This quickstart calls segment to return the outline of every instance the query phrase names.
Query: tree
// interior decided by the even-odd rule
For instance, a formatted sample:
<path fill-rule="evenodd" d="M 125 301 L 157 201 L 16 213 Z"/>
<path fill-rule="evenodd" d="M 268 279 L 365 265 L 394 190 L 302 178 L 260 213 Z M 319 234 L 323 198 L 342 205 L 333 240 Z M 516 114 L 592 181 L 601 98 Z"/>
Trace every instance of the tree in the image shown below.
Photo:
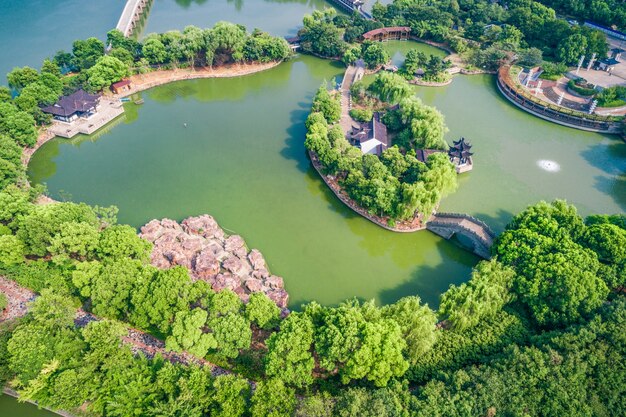
<path fill-rule="evenodd" d="M 408 127 L 411 137 L 410 144 L 416 148 L 423 149 L 447 149 L 448 147 L 444 139 L 444 135 L 448 130 L 445 124 L 444 116 L 436 109 L 430 106 L 424 105 L 420 99 L 415 97 L 406 98 L 400 102 L 400 113 L 403 124 Z"/>
<path fill-rule="evenodd" d="M 584 226 L 574 207 L 568 205 L 560 200 L 550 205 L 543 202 L 529 208 L 515 217 L 494 245 L 494 253 L 498 255 L 501 262 L 513 267 L 517 273 L 513 283 L 513 289 L 523 303 L 528 307 L 537 323 L 542 326 L 556 327 L 575 323 L 588 316 L 602 304 L 608 293 L 606 285 L 598 275 L 600 267 L 597 256 L 594 252 L 579 245 L 574 240 L 581 236 Z"/>
<path fill-rule="evenodd" d="M 437 318 L 434 312 L 426 305 L 421 305 L 419 296 L 411 296 L 402 298 L 393 304 L 383 307 L 382 314 L 388 318 L 394 320 L 400 327 L 404 339 L 406 343 L 406 357 L 410 362 L 414 362 L 429 350 L 431 349 L 436 339 L 435 329 L 436 329 Z"/>
<path fill-rule="evenodd" d="M 395 104 L 413 95 L 413 91 L 409 84 L 400 76 L 391 72 L 382 72 L 377 75 L 373 83 L 369 87 L 368 89 L 373 95 L 381 100 L 391 104 Z"/>
<path fill-rule="evenodd" d="M 142 52 L 143 56 L 147 59 L 150 64 L 155 65 L 162 64 L 166 62 L 167 56 L 167 52 L 161 40 L 155 37 L 149 37 L 143 44 L 142 48 Z"/>
<path fill-rule="evenodd" d="M 338 121 L 341 116 L 341 107 L 338 95 L 330 94 L 326 87 L 326 83 L 323 83 L 318 90 L 313 100 L 312 112 L 319 112 L 324 115 L 324 117 L 328 123 L 333 123 Z"/>
<path fill-rule="evenodd" d="M 129 69 L 128 65 L 111 55 L 101 57 L 92 67 L 90 67 L 87 71 L 88 82 L 91 89 L 95 91 L 101 90 L 129 75 Z"/>
<path fill-rule="evenodd" d="M 138 236 L 135 229 L 127 225 L 114 225 L 104 229 L 100 234 L 97 250 L 97 254 L 102 258 L 131 258 L 143 261 L 147 261 L 152 248 L 151 244 Z"/>
<path fill-rule="evenodd" d="M 389 61 L 390 57 L 388 52 L 384 49 L 380 43 L 362 43 L 362 53 L 363 59 L 367 65 L 367 67 L 372 69 L 384 64 Z"/>
<path fill-rule="evenodd" d="M 280 310 L 276 304 L 264 293 L 260 292 L 251 293 L 247 306 L 246 304 L 246 315 L 249 320 L 261 328 L 266 330 L 270 329 L 276 325 L 280 317 Z"/>
<path fill-rule="evenodd" d="M 92 256 L 97 246 L 99 235 L 99 230 L 92 224 L 85 222 L 67 222 L 60 224 L 58 233 L 51 238 L 47 251 L 59 260 L 62 261 L 72 258 L 84 259 Z"/>
<path fill-rule="evenodd" d="M 23 111 L 19 111 L 13 106 L 8 103 L 0 103 L 0 134 L 3 134 L 11 138 L 17 143 L 22 146 L 32 147 L 36 143 L 37 137 L 37 132 L 33 116 Z"/>
<path fill-rule="evenodd" d="M 532 47 L 530 48 L 521 50 L 518 53 L 517 63 L 525 67 L 534 67 L 541 64 L 543 60 L 542 52 L 537 48 Z"/>
<path fill-rule="evenodd" d="M 7 78 L 9 86 L 14 89 L 18 90 L 22 89 L 28 85 L 35 82 L 39 80 L 39 74 L 37 70 L 27 66 L 20 68 L 15 68 L 7 74 Z"/>
<path fill-rule="evenodd" d="M 592 250 L 598 255 L 599 259 L 606 262 L 619 264 L 626 261 L 626 230 L 613 224 L 594 224 L 586 229 L 581 238 L 581 243 L 586 247 Z"/>
<path fill-rule="evenodd" d="M 319 357 L 320 366 L 329 371 L 337 369 L 344 385 L 354 379 L 359 379 L 363 378 L 373 382 L 377 386 L 385 386 L 391 377 L 400 377 L 409 367 L 401 352 L 407 347 L 400 326 L 394 320 L 381 316 L 380 311 L 370 302 L 360 305 L 357 300 L 342 303 L 338 308 L 331 308 L 324 310 L 319 319 L 320 323 L 316 328 L 315 337 L 315 348 Z"/>
<path fill-rule="evenodd" d="M 71 65 L 81 71 L 88 69 L 94 66 L 100 58 L 104 56 L 104 43 L 98 39 L 93 37 L 91 37 L 85 40 L 78 40 L 73 43 L 73 49 L 72 47 L 73 56 Z"/>
<path fill-rule="evenodd" d="M 220 375 L 215 380 L 213 384 L 211 416 L 218 417 L 241 417 L 246 411 L 247 407 L 247 403 L 250 397 L 250 386 L 247 381 L 235 375 Z"/>
<path fill-rule="evenodd" d="M 228 358 L 236 358 L 239 354 L 239 350 L 250 348 L 252 333 L 250 327 L 250 322 L 244 317 L 237 313 L 227 313 L 225 315 L 209 320 L 209 327 L 212 329 L 214 338 L 217 344 L 216 348 L 219 355 Z"/>
<path fill-rule="evenodd" d="M 259 382 L 252 398 L 250 410 L 252 417 L 287 417 L 291 416 L 295 409 L 296 403 L 295 392 L 293 389 L 286 387 L 282 380 L 276 379 L 268 379 Z"/>
<path fill-rule="evenodd" d="M 35 206 L 32 211 L 27 216 L 20 220 L 19 229 L 16 235 L 27 245 L 28 253 L 40 256 L 44 256 L 49 253 L 49 250 L 56 236 L 61 233 L 66 223 L 83 223 L 95 227 L 99 227 L 99 222 L 92 209 L 85 204 L 63 203 L 55 204 Z"/>
<path fill-rule="evenodd" d="M 337 12 L 333 9 L 329 8 L 322 11 L 315 11 L 310 15 L 305 15 L 303 19 L 304 27 L 297 33 L 301 40 L 301 46 L 304 51 L 325 57 L 341 57 L 347 48 L 347 44 L 343 41 L 341 30 L 332 21 Z"/>
<path fill-rule="evenodd" d="M 504 266 L 495 260 L 488 262 L 484 261 L 479 263 L 472 273 L 472 277 L 469 282 L 456 286 L 452 285 L 441 297 L 441 302 L 439 311 L 442 316 L 446 318 L 448 324 L 454 329 L 463 330 L 475 326 L 485 319 L 494 317 L 506 304 L 512 300 L 511 288 L 515 273 L 512 269 Z"/>
<path fill-rule="evenodd" d="M 166 349 L 180 352 L 186 351 L 196 356 L 201 358 L 205 357 L 208 351 L 216 347 L 217 343 L 213 335 L 209 333 L 204 333 L 203 330 L 206 324 L 208 315 L 205 310 L 197 308 L 189 311 L 181 311 L 176 314 L 172 329 L 171 335 L 166 338 Z"/>
<path fill-rule="evenodd" d="M 131 295 L 131 301 L 133 308 L 131 315 L 132 322 L 145 329 L 154 328 L 164 334 L 168 334 L 174 317 L 179 311 L 189 310 L 190 298 L 192 287 L 187 268 L 178 266 L 167 270 L 158 270 L 147 283 L 136 288 Z"/>
<path fill-rule="evenodd" d="M 584 55 L 587 48 L 587 39 L 583 35 L 579 34 L 573 34 L 565 39 L 560 43 L 558 47 L 557 54 L 558 59 L 567 64 L 573 64 L 577 63 L 580 57 Z"/>
<path fill-rule="evenodd" d="M 309 317 L 300 313 L 292 313 L 282 322 L 280 331 L 271 335 L 267 342 L 268 352 L 265 358 L 265 372 L 270 377 L 275 377 L 287 383 L 300 388 L 305 387 L 313 382 L 312 372 L 316 363 L 311 353 L 311 348 L 313 341 L 313 323 Z"/>

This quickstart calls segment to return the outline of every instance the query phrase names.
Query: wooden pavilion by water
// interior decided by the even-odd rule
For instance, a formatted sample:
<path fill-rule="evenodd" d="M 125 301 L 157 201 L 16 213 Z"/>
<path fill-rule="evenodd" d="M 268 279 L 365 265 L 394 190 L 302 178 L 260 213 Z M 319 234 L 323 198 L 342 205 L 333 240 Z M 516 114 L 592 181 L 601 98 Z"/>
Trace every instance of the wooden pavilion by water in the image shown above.
<path fill-rule="evenodd" d="M 364 40 L 373 41 L 405 40 L 409 39 L 411 31 L 411 27 L 401 26 L 396 27 L 388 27 L 376 29 L 365 33 L 363 35 Z"/>

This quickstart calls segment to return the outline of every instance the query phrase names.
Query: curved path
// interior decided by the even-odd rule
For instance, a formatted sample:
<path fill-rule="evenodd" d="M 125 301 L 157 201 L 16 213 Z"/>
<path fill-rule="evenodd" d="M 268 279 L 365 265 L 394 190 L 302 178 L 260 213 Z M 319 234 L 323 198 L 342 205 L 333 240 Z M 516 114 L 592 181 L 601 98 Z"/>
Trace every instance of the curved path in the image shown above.
<path fill-rule="evenodd" d="M 164 358 L 172 363 L 195 364 L 209 366 L 213 376 L 230 373 L 230 372 L 221 367 L 203 359 L 186 352 L 179 353 L 166 350 L 164 342 L 147 333 L 135 329 L 128 326 L 128 332 L 126 336 L 122 337 L 122 342 L 130 346 L 134 353 L 142 353 L 149 358 L 153 358 L 156 354 L 160 354 Z M 38 295 L 29 289 L 21 286 L 13 281 L 1 276 L 0 277 L 0 293 L 5 294 L 9 303 L 7 307 L 0 316 L 0 323 L 6 321 L 25 316 L 28 312 L 30 308 L 30 303 L 36 299 Z M 76 326 L 80 328 L 84 327 L 89 323 L 93 321 L 98 321 L 102 319 L 81 309 L 76 310 L 75 322 Z"/>

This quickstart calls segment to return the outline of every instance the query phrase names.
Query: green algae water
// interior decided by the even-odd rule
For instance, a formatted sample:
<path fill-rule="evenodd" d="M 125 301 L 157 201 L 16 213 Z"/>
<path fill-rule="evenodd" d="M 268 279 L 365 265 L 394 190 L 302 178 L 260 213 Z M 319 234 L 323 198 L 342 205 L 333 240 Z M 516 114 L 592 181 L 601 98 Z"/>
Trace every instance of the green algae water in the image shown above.
<path fill-rule="evenodd" d="M 337 200 L 313 170 L 304 150 L 305 119 L 309 111 L 312 96 L 322 81 L 341 76 L 343 69 L 340 65 L 308 56 L 301 56 L 268 71 L 239 78 L 186 81 L 155 88 L 144 94 L 145 105 L 127 105 L 127 120 L 96 138 L 85 137 L 72 141 L 61 139 L 51 141 L 35 154 L 29 170 L 33 182 L 47 183 L 51 196 L 102 205 L 116 204 L 120 209 L 119 221 L 139 226 L 154 218 L 169 217 L 179 220 L 187 216 L 209 212 L 227 230 L 241 234 L 250 246 L 262 250 L 273 272 L 284 276 L 292 307 L 311 299 L 330 305 L 352 296 L 388 303 L 408 294 L 417 294 L 436 307 L 438 295 L 452 283 L 467 280 L 469 269 L 478 261 L 474 256 L 429 233 L 399 234 L 386 231 L 354 214 Z"/>
<path fill-rule="evenodd" d="M 5 417 L 53 417 L 58 415 L 44 409 L 38 409 L 35 405 L 27 403 L 20 403 L 13 397 L 6 395 L 0 393 L 0 416 Z"/>

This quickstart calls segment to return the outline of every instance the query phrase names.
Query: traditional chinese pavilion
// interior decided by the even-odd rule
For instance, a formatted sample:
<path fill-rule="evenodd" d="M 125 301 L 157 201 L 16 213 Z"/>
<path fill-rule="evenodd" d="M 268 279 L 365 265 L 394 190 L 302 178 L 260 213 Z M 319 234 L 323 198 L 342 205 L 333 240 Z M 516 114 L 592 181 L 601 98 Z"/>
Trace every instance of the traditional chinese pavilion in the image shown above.
<path fill-rule="evenodd" d="M 448 154 L 452 163 L 454 163 L 457 169 L 457 173 L 461 173 L 466 172 L 472 169 L 473 165 L 472 160 L 472 156 L 471 147 L 473 146 L 462 137 L 459 141 L 453 141 L 453 145 L 449 149 Z"/>
<path fill-rule="evenodd" d="M 71 122 L 81 117 L 88 117 L 92 115 L 96 112 L 99 105 L 101 95 L 88 93 L 81 89 L 69 95 L 61 97 L 54 105 L 43 107 L 42 112 L 50 114 L 57 120 L 65 122 Z"/>

